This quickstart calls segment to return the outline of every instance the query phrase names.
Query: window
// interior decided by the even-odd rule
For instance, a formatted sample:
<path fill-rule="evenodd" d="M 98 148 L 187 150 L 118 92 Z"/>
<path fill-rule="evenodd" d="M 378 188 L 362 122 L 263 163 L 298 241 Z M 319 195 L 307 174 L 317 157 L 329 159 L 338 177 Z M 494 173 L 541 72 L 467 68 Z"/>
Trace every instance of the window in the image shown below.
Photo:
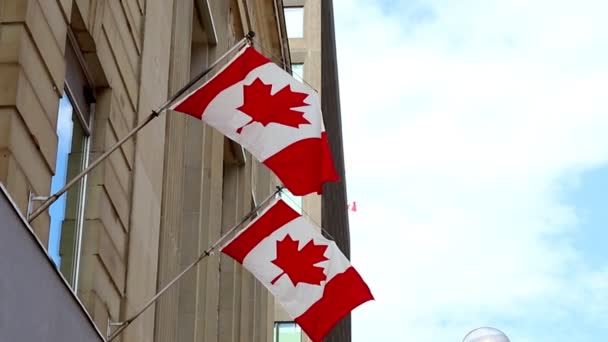
<path fill-rule="evenodd" d="M 292 75 L 297 79 L 301 81 L 305 80 L 304 79 L 304 64 L 302 63 L 295 63 L 291 65 Z"/>
<path fill-rule="evenodd" d="M 286 7 L 284 10 L 288 38 L 304 38 L 304 7 Z"/>
<path fill-rule="evenodd" d="M 51 180 L 51 193 L 56 192 L 88 166 L 90 145 L 90 124 L 93 116 L 92 95 L 91 89 L 81 57 L 69 38 L 66 47 L 66 80 L 64 92 L 59 104 L 57 124 L 57 131 L 58 141 L 55 174 Z M 77 287 L 84 216 L 87 177 L 85 176 L 56 201 L 49 209 L 50 217 L 50 225 L 48 250 L 50 256 L 75 291 Z"/>
<path fill-rule="evenodd" d="M 291 207 L 296 211 L 301 214 L 302 214 L 302 197 L 293 195 L 290 191 L 285 188 L 281 192 L 281 196 L 284 201 Z"/>
<path fill-rule="evenodd" d="M 300 327 L 296 323 L 292 322 L 275 322 L 274 331 L 274 342 L 302 342 L 302 332 Z"/>

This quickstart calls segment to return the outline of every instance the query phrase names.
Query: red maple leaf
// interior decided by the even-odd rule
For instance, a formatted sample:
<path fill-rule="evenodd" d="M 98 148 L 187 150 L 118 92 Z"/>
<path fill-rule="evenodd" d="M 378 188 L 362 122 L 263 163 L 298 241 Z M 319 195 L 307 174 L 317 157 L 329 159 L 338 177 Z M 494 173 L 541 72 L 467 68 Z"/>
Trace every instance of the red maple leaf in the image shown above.
<path fill-rule="evenodd" d="M 293 285 L 295 286 L 299 283 L 306 283 L 316 285 L 320 285 L 322 281 L 326 280 L 323 267 L 314 265 L 327 259 L 324 255 L 328 245 L 317 245 L 311 240 L 300 250 L 298 250 L 299 243 L 296 239 L 294 241 L 289 234 L 282 240 L 277 242 L 277 258 L 271 262 L 280 268 L 284 271 L 270 282 L 274 285 L 283 275 L 287 274 Z"/>
<path fill-rule="evenodd" d="M 309 94 L 292 91 L 290 85 L 287 85 L 273 95 L 271 93 L 272 85 L 266 84 L 257 77 L 251 84 L 244 86 L 244 104 L 236 109 L 241 111 L 252 118 L 247 124 L 237 129 L 239 135 L 244 127 L 254 122 L 258 122 L 265 126 L 272 122 L 292 127 L 298 128 L 300 124 L 311 124 L 308 120 L 303 117 L 304 113 L 293 109 L 299 107 L 310 105 L 304 102 Z"/>

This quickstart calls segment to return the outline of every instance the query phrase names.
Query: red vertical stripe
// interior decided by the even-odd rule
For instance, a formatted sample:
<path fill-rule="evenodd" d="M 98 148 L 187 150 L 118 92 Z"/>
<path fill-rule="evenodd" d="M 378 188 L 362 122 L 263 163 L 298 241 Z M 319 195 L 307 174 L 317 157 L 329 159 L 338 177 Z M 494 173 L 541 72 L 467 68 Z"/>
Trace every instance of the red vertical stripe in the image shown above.
<path fill-rule="evenodd" d="M 254 69 L 260 66 L 271 62 L 270 60 L 251 47 L 247 47 L 245 51 L 228 65 L 223 71 L 218 74 L 208 82 L 204 86 L 190 94 L 186 99 L 174 108 L 174 110 L 191 115 L 199 119 L 201 119 L 204 112 L 209 104 L 220 92 L 229 87 L 242 80 Z"/>
<path fill-rule="evenodd" d="M 230 256 L 237 261 L 242 264 L 244 259 L 250 251 L 264 239 L 275 231 L 279 229 L 297 217 L 301 216 L 283 201 L 279 199 L 275 204 L 233 240 L 221 250 L 222 252 Z"/>
<path fill-rule="evenodd" d="M 327 134 L 324 130 L 321 133 L 321 147 L 322 159 L 321 163 L 322 169 L 322 182 L 335 182 L 341 180 L 337 173 L 334 162 L 332 156 Z"/>
<path fill-rule="evenodd" d="M 297 141 L 281 150 L 264 161 L 263 163 L 275 173 L 277 177 L 281 180 L 287 189 L 295 195 L 300 196 L 315 192 L 321 194 L 323 182 L 332 181 L 338 181 L 339 178 L 335 169 L 325 132 L 323 132 L 320 138 L 310 138 Z"/>
<path fill-rule="evenodd" d="M 334 277 L 325 285 L 323 297 L 312 305 L 305 313 L 295 319 L 295 321 L 314 342 L 320 342 L 335 324 L 355 308 L 363 303 L 374 299 L 368 287 L 356 270 L 352 266 L 343 273 L 339 274 Z"/>

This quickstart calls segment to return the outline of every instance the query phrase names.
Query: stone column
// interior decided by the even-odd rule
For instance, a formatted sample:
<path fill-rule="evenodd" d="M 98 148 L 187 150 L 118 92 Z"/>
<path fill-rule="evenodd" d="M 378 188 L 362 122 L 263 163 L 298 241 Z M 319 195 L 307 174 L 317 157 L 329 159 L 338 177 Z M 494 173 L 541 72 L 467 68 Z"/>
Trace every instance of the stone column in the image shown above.
<path fill-rule="evenodd" d="M 183 226 L 183 211 L 184 203 L 183 198 L 185 189 L 184 178 L 186 134 L 187 129 L 186 124 L 187 116 L 179 113 L 166 112 L 165 154 L 161 219 L 157 289 L 161 288 L 175 277 L 181 271 L 180 254 L 180 238 Z M 169 97 L 190 80 L 190 68 L 193 0 L 174 0 L 173 5 L 171 50 L 171 57 L 169 65 Z M 168 341 L 177 341 L 178 335 L 178 318 L 179 286 L 174 286 L 158 300 L 156 306 L 155 341 L 161 342 Z"/>
<path fill-rule="evenodd" d="M 322 109 L 332 155 L 341 181 L 324 184 L 322 203 L 322 225 L 336 240 L 337 245 L 346 256 L 350 258 L 350 246 L 349 223 L 346 205 L 347 201 L 342 133 L 339 90 L 333 11 L 333 0 L 323 0 L 321 14 L 322 58 L 322 86 L 321 90 L 322 96 Z M 339 322 L 324 340 L 327 342 L 351 342 L 351 325 L 350 314 Z"/>

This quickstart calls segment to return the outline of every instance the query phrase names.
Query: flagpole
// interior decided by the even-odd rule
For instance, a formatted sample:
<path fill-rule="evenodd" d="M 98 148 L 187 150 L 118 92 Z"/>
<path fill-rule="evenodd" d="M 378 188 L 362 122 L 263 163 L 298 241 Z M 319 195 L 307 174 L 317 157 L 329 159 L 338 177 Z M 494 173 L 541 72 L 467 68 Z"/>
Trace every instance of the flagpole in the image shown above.
<path fill-rule="evenodd" d="M 264 207 L 271 200 L 279 193 L 283 190 L 283 186 L 278 186 L 276 190 L 252 210 L 239 222 L 235 225 L 223 235 L 211 246 L 199 255 L 198 258 L 185 268 L 167 284 L 160 290 L 144 305 L 134 314 L 129 318 L 123 322 L 117 323 L 113 324 L 121 326 L 113 333 L 109 336 L 106 342 L 111 342 L 132 323 L 169 289 L 202 260 L 211 255 L 211 253 L 233 233 L 245 223 L 252 218 L 254 214 Z"/>
<path fill-rule="evenodd" d="M 46 210 L 66 192 L 86 175 L 103 161 L 108 158 L 110 154 L 116 150 L 164 111 L 170 107 L 177 99 L 185 93 L 196 83 L 205 76 L 232 52 L 243 46 L 246 42 L 250 42 L 255 35 L 255 32 L 249 32 L 246 36 L 218 58 L 207 68 L 196 76 L 187 84 L 179 90 L 157 109 L 152 111 L 146 119 L 134 128 L 124 137 L 105 152 L 98 158 L 71 180 L 62 188 L 46 199 L 40 207 L 39 207 L 27 218 L 30 223 Z"/>

